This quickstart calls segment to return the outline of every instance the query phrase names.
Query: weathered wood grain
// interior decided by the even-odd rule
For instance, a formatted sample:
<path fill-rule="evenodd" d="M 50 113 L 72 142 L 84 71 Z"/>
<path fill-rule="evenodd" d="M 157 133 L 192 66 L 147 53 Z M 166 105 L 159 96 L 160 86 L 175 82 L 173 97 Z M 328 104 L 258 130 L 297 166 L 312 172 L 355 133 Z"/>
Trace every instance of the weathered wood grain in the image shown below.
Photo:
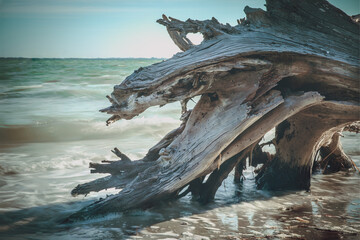
<path fill-rule="evenodd" d="M 238 26 L 223 25 L 215 19 L 202 21 L 192 20 L 182 21 L 164 16 L 158 22 L 165 26 L 175 44 L 183 51 L 164 61 L 137 70 L 115 87 L 109 99 L 111 105 L 101 111 L 112 115 L 107 124 L 123 119 L 131 119 L 151 107 L 177 101 L 182 103 L 182 125 L 156 144 L 142 160 L 132 161 L 117 152 L 122 161 L 90 164 L 94 172 L 111 173 L 111 176 L 80 185 L 73 190 L 73 194 L 84 194 L 110 187 L 123 188 L 120 192 L 85 208 L 70 217 L 68 221 L 82 219 L 112 211 L 120 211 L 140 207 L 148 207 L 161 200 L 172 199 L 178 195 L 180 190 L 190 184 L 193 191 L 195 181 L 203 187 L 208 186 L 206 202 L 212 199 L 217 189 L 208 187 L 211 181 L 217 186 L 236 164 L 234 156 L 239 156 L 253 147 L 271 128 L 276 128 L 276 137 L 273 141 L 277 152 L 263 167 L 257 178 L 260 188 L 278 189 L 289 188 L 309 188 L 311 169 L 318 149 L 331 145 L 334 134 L 345 126 L 359 120 L 359 43 L 359 25 L 350 17 L 324 0 L 311 1 L 267 0 L 267 11 L 245 7 L 246 19 L 238 20 Z M 195 46 L 187 39 L 186 33 L 202 32 L 205 41 Z M 194 96 L 201 96 L 193 110 L 187 111 L 186 102 Z M 222 173 L 211 177 L 209 182 L 201 183 L 205 176 L 222 167 Z"/>

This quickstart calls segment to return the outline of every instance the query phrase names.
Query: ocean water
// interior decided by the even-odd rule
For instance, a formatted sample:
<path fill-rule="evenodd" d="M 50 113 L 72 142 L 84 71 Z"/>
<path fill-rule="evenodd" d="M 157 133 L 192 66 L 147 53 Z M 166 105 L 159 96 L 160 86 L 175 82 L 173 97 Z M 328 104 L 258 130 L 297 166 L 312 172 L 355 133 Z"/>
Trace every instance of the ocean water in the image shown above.
<path fill-rule="evenodd" d="M 115 213 L 89 220 L 66 225 L 60 223 L 66 217 L 99 198 L 118 191 L 113 189 L 74 198 L 69 193 L 76 185 L 104 176 L 100 174 L 89 174 L 88 163 L 116 159 L 110 150 L 117 147 L 133 159 L 139 159 L 169 131 L 180 125 L 180 103 L 172 103 L 161 108 L 153 107 L 131 121 L 122 120 L 108 127 L 104 123 L 109 116 L 97 110 L 109 106 L 106 96 L 111 93 L 114 85 L 119 83 L 136 69 L 163 60 L 159 59 L 0 59 L 0 239 L 187 239 L 208 239 L 277 238 L 336 239 L 340 238 L 355 239 L 360 238 L 360 178 L 358 173 L 352 172 L 313 176 L 311 192 L 272 192 L 256 190 L 252 168 L 245 172 L 246 180 L 240 185 L 233 184 L 231 176 L 224 182 L 217 194 L 214 202 L 206 206 L 199 205 L 188 196 L 175 202 L 165 203 L 148 210 L 136 210 L 124 213 Z M 347 152 L 360 166 L 360 137 L 352 133 L 346 133 L 342 141 Z"/>

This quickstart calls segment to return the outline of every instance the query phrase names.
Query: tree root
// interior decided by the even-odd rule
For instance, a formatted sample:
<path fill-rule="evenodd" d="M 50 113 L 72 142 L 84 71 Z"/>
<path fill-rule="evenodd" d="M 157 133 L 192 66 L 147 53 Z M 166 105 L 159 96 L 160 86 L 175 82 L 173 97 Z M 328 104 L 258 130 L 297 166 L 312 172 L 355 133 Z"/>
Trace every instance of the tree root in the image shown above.
<path fill-rule="evenodd" d="M 122 188 L 119 193 L 86 207 L 69 217 L 68 221 L 86 219 L 95 215 L 141 207 L 148 207 L 162 200 L 174 199 L 190 192 L 204 203 L 214 198 L 216 191 L 225 177 L 236 165 L 238 181 L 244 159 L 251 153 L 250 163 L 254 165 L 266 162 L 257 177 L 258 187 L 269 189 L 309 189 L 311 170 L 317 150 L 321 149 L 319 153 L 330 165 L 330 160 L 339 156 L 331 145 L 332 136 L 341 128 L 359 120 L 359 50 L 358 25 L 348 16 L 324 0 L 312 1 L 267 0 L 267 11 L 245 8 L 247 18 L 234 27 L 221 24 L 215 19 L 200 21 L 188 20 L 182 21 L 164 16 L 159 22 L 165 26 L 176 45 L 185 52 L 176 54 L 170 59 L 145 67 L 140 68 L 115 87 L 109 100 L 112 105 L 100 111 L 112 114 L 107 124 L 122 119 L 131 119 L 152 106 L 160 106 L 177 101 L 182 101 L 182 125 L 169 133 L 140 160 L 132 161 L 117 149 L 113 151 L 121 160 L 90 164 L 93 173 L 110 173 L 110 176 L 76 187 L 71 194 L 78 195 L 111 187 Z M 276 130 L 275 146 L 276 153 L 273 157 L 261 152 L 261 148 L 250 149 L 274 126 Z M 203 33 L 204 41 L 195 47 L 186 36 L 190 31 Z M 202 96 L 192 111 L 187 111 L 186 101 L 196 96 Z M 357 127 L 348 127 L 349 130 L 356 131 Z M 204 184 L 204 177 L 210 174 Z M 187 185 L 188 189 L 180 193 Z"/>

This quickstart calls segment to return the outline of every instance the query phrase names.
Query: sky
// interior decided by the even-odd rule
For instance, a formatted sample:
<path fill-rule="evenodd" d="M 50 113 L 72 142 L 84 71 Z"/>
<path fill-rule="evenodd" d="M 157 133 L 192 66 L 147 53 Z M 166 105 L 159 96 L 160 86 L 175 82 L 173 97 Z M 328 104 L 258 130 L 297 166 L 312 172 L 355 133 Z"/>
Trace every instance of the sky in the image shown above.
<path fill-rule="evenodd" d="M 236 25 L 236 20 L 245 16 L 243 10 L 247 4 L 251 7 L 264 9 L 265 0 L 0 0 L 0 57 L 62 58 L 109 58 L 144 57 L 169 58 L 179 50 L 169 37 L 165 27 L 155 22 L 164 14 L 183 20 L 190 18 L 200 20 L 209 19 L 214 16 L 221 22 Z M 359 0 L 330 0 L 330 2 L 350 15 L 359 14 Z M 193 40 L 201 40 L 196 35 Z"/>

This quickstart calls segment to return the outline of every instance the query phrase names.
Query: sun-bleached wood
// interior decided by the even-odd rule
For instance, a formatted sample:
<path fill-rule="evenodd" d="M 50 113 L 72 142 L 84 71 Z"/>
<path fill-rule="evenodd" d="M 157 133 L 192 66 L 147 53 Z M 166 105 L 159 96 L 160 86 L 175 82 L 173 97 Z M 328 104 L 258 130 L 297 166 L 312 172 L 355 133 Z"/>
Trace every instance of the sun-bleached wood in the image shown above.
<path fill-rule="evenodd" d="M 107 172 L 113 175 L 76 187 L 71 194 L 76 195 L 111 187 L 123 188 L 118 194 L 110 196 L 87 207 L 69 217 L 68 221 L 87 218 L 93 215 L 142 207 L 148 207 L 160 200 L 176 198 L 181 190 L 195 181 L 219 169 L 225 162 L 256 143 L 271 129 L 276 127 L 275 155 L 258 176 L 259 187 L 278 188 L 308 188 L 310 181 L 310 169 L 316 153 L 321 147 L 329 145 L 335 133 L 345 126 L 359 119 L 359 58 L 359 25 L 350 17 L 324 0 L 311 1 L 267 0 L 267 11 L 245 7 L 246 19 L 238 20 L 239 26 L 221 25 L 216 19 L 201 21 L 188 20 L 184 22 L 164 15 L 158 22 L 165 26 L 174 42 L 183 51 L 164 61 L 137 70 L 117 86 L 108 98 L 112 105 L 100 111 L 113 115 L 106 124 L 122 119 L 132 119 L 150 107 L 178 101 L 182 102 L 182 125 L 153 147 L 145 159 L 134 161 L 127 159 L 109 163 L 91 164 L 94 172 Z M 201 32 L 205 39 L 200 45 L 193 45 L 186 37 L 186 33 Z M 186 102 L 194 96 L 202 96 L 193 109 L 187 111 Z M 283 180 L 289 180 L 288 186 L 280 185 Z M 281 173 L 290 169 L 285 176 Z M 231 171 L 230 166 L 224 172 Z"/>

